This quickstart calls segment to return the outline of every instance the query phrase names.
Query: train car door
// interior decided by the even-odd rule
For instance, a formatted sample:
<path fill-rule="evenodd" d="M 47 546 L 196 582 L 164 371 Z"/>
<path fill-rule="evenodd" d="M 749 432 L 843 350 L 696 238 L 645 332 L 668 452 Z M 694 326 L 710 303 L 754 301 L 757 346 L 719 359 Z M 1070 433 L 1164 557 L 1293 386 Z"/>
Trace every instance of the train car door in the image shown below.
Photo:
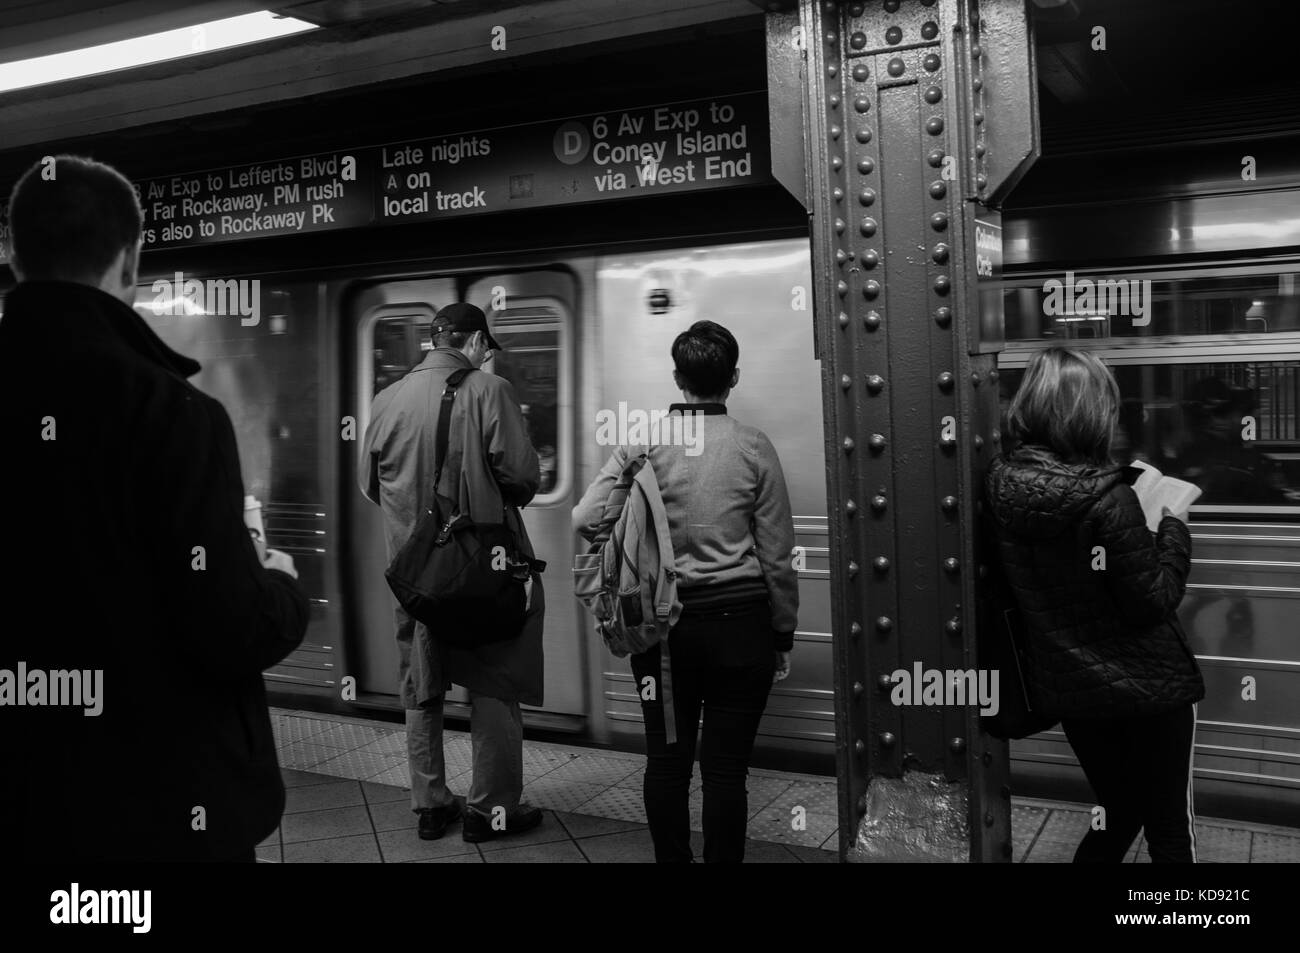
<path fill-rule="evenodd" d="M 458 282 L 452 278 L 384 282 L 365 289 L 350 306 L 357 362 L 358 435 L 363 434 L 373 396 L 416 366 L 430 347 L 427 330 L 435 311 L 449 303 L 465 299 L 483 308 L 504 351 L 483 368 L 511 380 L 542 462 L 542 484 L 538 495 L 523 515 L 538 557 L 549 564 L 543 580 L 547 595 L 545 705 L 531 713 L 528 721 L 560 728 L 577 728 L 586 711 L 585 677 L 575 607 L 569 582 L 573 551 L 570 511 L 572 506 L 572 338 L 575 286 L 572 276 L 558 271 L 538 271 L 507 275 L 469 276 Z M 352 491 L 361 502 L 352 509 L 352 546 L 347 570 L 353 579 L 354 658 L 359 694 L 397 695 L 397 652 L 393 634 L 393 601 L 382 574 L 387 562 L 379 509 L 362 499 L 353 479 Z M 458 686 L 447 697 L 452 704 L 467 702 L 465 691 Z"/>
<path fill-rule="evenodd" d="M 574 488 L 573 395 L 574 315 L 576 311 L 576 282 L 569 271 L 536 270 L 516 273 L 474 276 L 464 299 L 483 309 L 503 351 L 495 355 L 487 368 L 510 381 L 524 412 L 531 438 L 541 460 L 541 484 L 537 496 L 524 511 L 525 524 L 539 559 L 549 564 L 542 578 L 546 593 L 544 713 L 535 712 L 532 721 L 544 720 L 556 727 L 587 712 L 586 672 L 578 605 L 573 596 L 571 570 L 576 539 L 571 527 L 571 510 L 576 501 Z"/>
<path fill-rule="evenodd" d="M 384 282 L 367 288 L 354 299 L 350 307 L 354 339 L 356 393 L 352 405 L 356 408 L 357 426 L 353 452 L 348 455 L 343 491 L 354 499 L 349 508 L 349 553 L 344 564 L 349 586 L 348 664 L 357 680 L 358 695 L 397 696 L 398 657 L 394 631 L 394 601 L 383 575 L 388 562 L 380 510 L 362 496 L 356 480 L 358 458 L 374 395 L 400 379 L 422 360 L 429 347 L 427 330 L 436 311 L 457 299 L 453 279 L 427 279 Z"/>

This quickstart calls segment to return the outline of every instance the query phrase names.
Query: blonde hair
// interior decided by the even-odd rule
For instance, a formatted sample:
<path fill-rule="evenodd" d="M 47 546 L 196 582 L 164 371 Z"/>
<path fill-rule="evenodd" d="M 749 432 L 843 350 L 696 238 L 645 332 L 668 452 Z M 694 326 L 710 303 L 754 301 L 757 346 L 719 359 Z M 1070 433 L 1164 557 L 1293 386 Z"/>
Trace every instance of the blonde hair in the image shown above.
<path fill-rule="evenodd" d="M 1120 406 L 1119 388 L 1113 375 L 1103 362 L 1091 353 L 1056 344 L 1038 353 L 1031 359 L 1008 413 L 1009 436 L 1017 442 L 1045 445 L 1067 462 L 1110 463 L 1110 448 Z"/>

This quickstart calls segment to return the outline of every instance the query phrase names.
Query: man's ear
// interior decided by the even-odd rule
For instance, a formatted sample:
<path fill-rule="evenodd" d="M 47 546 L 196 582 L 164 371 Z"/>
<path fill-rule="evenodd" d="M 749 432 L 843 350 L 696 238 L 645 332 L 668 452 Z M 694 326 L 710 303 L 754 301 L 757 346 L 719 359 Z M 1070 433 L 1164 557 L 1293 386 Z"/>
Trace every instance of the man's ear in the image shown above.
<path fill-rule="evenodd" d="M 674 369 L 673 374 L 673 378 L 675 386 L 680 390 L 684 390 L 684 387 L 682 383 L 680 373 Z"/>
<path fill-rule="evenodd" d="M 733 370 L 733 373 L 729 387 L 734 390 L 738 382 L 740 374 L 739 368 L 738 367 Z"/>
<path fill-rule="evenodd" d="M 124 288 L 135 288 L 138 283 L 139 265 L 142 246 L 142 239 L 133 244 L 125 247 L 124 246 L 120 273 L 119 277 Z"/>

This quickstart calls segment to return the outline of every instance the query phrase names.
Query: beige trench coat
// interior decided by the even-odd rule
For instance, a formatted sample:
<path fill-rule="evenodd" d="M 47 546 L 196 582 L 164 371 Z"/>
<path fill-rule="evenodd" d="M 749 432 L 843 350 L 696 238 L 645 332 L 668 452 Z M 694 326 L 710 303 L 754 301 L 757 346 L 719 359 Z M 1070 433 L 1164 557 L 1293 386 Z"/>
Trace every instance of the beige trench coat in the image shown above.
<path fill-rule="evenodd" d="M 500 522 L 505 505 L 509 522 L 518 528 L 522 551 L 531 558 L 534 553 L 518 510 L 534 497 L 540 482 L 539 459 L 531 444 L 521 410 L 508 381 L 483 371 L 469 373 L 456 393 L 450 426 L 448 459 L 442 473 L 440 493 L 458 501 L 459 508 L 477 522 Z M 435 466 L 435 441 L 442 391 L 451 372 L 471 364 L 460 351 L 435 347 L 413 371 L 376 395 L 360 458 L 359 482 L 365 496 L 382 507 L 389 560 L 407 541 L 420 513 L 428 506 Z M 534 573 L 532 603 L 520 637 L 470 650 L 445 645 L 427 628 L 396 607 L 401 696 L 404 707 L 413 709 L 439 696 L 454 683 L 486 696 L 533 705 L 543 704 L 543 633 L 544 599 L 540 577 Z"/>

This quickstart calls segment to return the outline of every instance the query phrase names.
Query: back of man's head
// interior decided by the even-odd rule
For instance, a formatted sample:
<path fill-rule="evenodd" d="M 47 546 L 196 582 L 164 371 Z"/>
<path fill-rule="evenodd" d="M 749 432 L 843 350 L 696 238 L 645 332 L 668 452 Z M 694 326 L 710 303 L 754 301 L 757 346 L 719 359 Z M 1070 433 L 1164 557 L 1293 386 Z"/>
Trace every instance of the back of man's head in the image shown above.
<path fill-rule="evenodd" d="M 10 257 L 24 280 L 59 280 L 96 284 L 124 248 L 132 252 L 141 235 L 143 216 L 132 184 L 111 166 L 82 157 L 62 155 L 36 163 L 19 180 L 12 191 L 9 205 Z"/>

